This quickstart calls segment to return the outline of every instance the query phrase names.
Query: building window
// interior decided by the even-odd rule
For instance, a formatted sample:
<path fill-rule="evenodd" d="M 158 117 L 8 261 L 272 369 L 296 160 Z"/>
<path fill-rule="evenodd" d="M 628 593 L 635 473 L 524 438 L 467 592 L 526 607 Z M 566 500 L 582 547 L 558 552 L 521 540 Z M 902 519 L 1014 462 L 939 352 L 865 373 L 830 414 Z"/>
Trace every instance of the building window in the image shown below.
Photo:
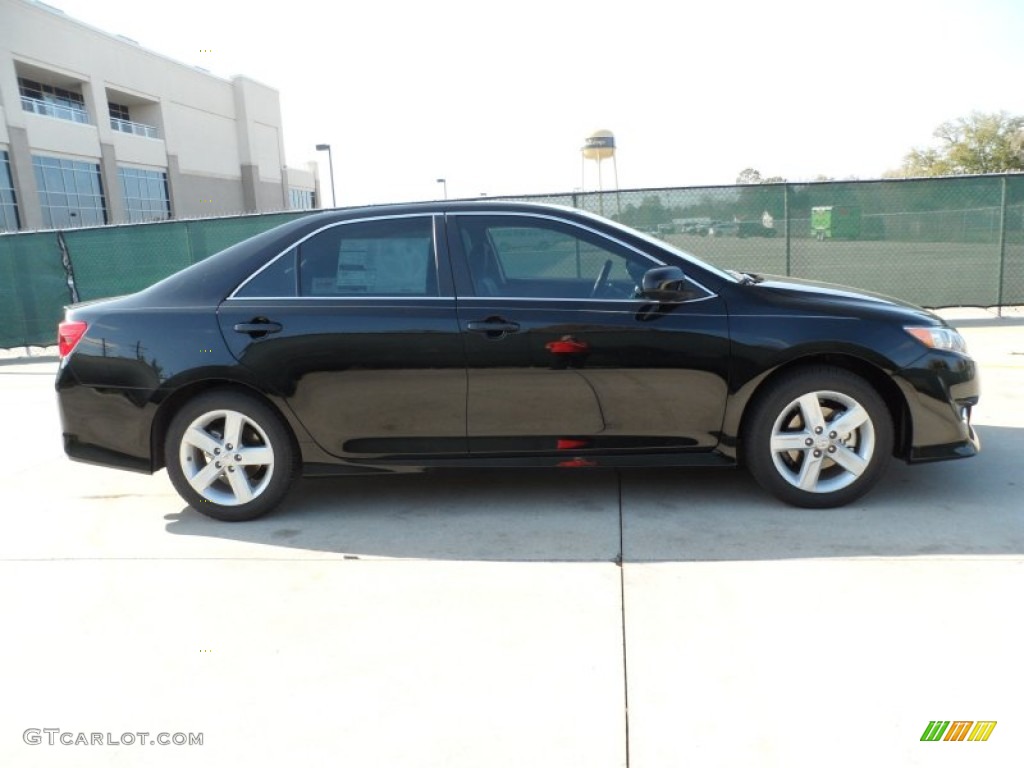
<path fill-rule="evenodd" d="M 109 102 L 109 112 L 111 117 L 114 118 L 126 121 L 130 121 L 131 119 L 128 106 L 112 102 Z"/>
<path fill-rule="evenodd" d="M 25 78 L 18 77 L 18 81 L 23 110 L 34 113 L 85 124 L 90 122 L 83 98 L 81 94 L 61 88 L 44 84 Z"/>
<path fill-rule="evenodd" d="M 315 195 L 314 191 L 295 188 L 289 188 L 289 195 L 290 209 L 295 210 L 307 210 L 315 208 Z"/>
<path fill-rule="evenodd" d="M 14 231 L 19 228 L 19 224 L 15 192 L 10 169 L 9 157 L 7 151 L 0 151 L 0 231 Z"/>
<path fill-rule="evenodd" d="M 57 229 L 72 227 L 99 225 L 106 223 L 106 210 L 99 165 L 94 163 L 42 156 L 33 156 L 33 163 L 39 195 L 44 227 Z"/>
<path fill-rule="evenodd" d="M 128 222 L 141 222 L 170 219 L 170 208 L 166 172 L 120 167 L 119 174 Z"/>
<path fill-rule="evenodd" d="M 127 105 L 112 102 L 108 102 L 110 124 L 113 130 L 151 138 L 159 138 L 157 127 L 132 121 L 130 117 L 130 111 Z"/>

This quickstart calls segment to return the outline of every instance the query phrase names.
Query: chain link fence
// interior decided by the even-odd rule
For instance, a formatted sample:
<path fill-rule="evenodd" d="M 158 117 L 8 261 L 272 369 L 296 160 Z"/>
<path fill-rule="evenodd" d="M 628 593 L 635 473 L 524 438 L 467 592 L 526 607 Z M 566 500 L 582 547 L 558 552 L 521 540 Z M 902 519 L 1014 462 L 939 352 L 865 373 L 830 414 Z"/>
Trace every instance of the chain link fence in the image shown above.
<path fill-rule="evenodd" d="M 989 307 L 1024 304 L 1024 174 L 931 179 L 771 184 L 718 187 L 654 189 L 521 197 L 517 199 L 560 204 L 595 212 L 649 233 L 718 266 L 757 273 L 784 275 L 844 284 L 901 298 L 927 307 L 970 306 Z M 301 212 L 34 233 L 0 235 L 0 347 L 53 344 L 63 304 L 133 292 L 234 243 L 309 212 Z"/>
<path fill-rule="evenodd" d="M 598 213 L 656 236 L 717 266 L 757 273 L 783 275 L 843 284 L 900 298 L 926 307 L 973 306 L 990 307 L 1024 304 L 1024 174 L 931 179 L 771 184 L 719 187 L 631 190 L 517 198 L 566 205 Z"/>

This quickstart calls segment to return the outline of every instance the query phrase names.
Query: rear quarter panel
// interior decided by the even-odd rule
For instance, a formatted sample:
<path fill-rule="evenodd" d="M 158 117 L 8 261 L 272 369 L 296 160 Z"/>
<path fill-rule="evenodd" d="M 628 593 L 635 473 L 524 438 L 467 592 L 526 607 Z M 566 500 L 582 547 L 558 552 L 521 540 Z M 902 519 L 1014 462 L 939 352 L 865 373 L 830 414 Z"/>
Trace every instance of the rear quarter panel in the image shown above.
<path fill-rule="evenodd" d="M 152 471 L 151 431 L 159 406 L 172 393 L 192 383 L 209 380 L 230 381 L 252 385 L 226 349 L 213 308 L 130 310 L 94 306 L 68 309 L 66 319 L 87 321 L 87 333 L 60 366 L 56 384 L 66 448 L 74 458 L 117 464 L 130 469 Z"/>

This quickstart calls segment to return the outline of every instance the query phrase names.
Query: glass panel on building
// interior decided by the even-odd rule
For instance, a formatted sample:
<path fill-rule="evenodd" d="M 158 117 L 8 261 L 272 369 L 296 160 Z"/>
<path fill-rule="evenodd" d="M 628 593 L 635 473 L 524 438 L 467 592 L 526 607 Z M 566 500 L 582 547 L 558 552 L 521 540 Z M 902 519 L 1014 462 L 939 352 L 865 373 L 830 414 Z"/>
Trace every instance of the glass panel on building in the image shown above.
<path fill-rule="evenodd" d="M 15 191 L 11 172 L 8 152 L 0 149 L 0 231 L 16 231 L 19 227 L 19 222 Z"/>
<path fill-rule="evenodd" d="M 166 172 L 124 167 L 120 167 L 119 172 L 127 217 L 129 222 L 142 222 L 169 219 L 171 216 Z"/>
<path fill-rule="evenodd" d="M 60 158 L 33 156 L 33 161 L 42 212 L 44 228 L 62 228 L 106 224 L 106 209 L 102 189 L 99 164 Z"/>
<path fill-rule="evenodd" d="M 111 117 L 121 120 L 130 121 L 131 119 L 128 106 L 112 102 L 109 102 L 109 112 Z"/>
<path fill-rule="evenodd" d="M 313 191 L 294 188 L 289 188 L 289 202 L 291 210 L 306 210 L 313 209 L 315 200 Z"/>

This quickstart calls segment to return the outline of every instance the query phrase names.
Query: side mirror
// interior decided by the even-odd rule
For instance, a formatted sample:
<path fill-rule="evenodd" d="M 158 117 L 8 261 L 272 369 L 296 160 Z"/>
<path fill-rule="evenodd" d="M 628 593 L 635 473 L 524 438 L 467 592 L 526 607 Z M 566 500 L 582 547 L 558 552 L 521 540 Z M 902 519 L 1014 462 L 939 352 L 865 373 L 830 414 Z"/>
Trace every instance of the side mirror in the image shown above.
<path fill-rule="evenodd" d="M 641 291 L 643 297 L 661 303 L 669 303 L 683 300 L 687 294 L 685 274 L 681 268 L 674 266 L 667 266 L 649 269 L 645 273 L 642 280 Z"/>

